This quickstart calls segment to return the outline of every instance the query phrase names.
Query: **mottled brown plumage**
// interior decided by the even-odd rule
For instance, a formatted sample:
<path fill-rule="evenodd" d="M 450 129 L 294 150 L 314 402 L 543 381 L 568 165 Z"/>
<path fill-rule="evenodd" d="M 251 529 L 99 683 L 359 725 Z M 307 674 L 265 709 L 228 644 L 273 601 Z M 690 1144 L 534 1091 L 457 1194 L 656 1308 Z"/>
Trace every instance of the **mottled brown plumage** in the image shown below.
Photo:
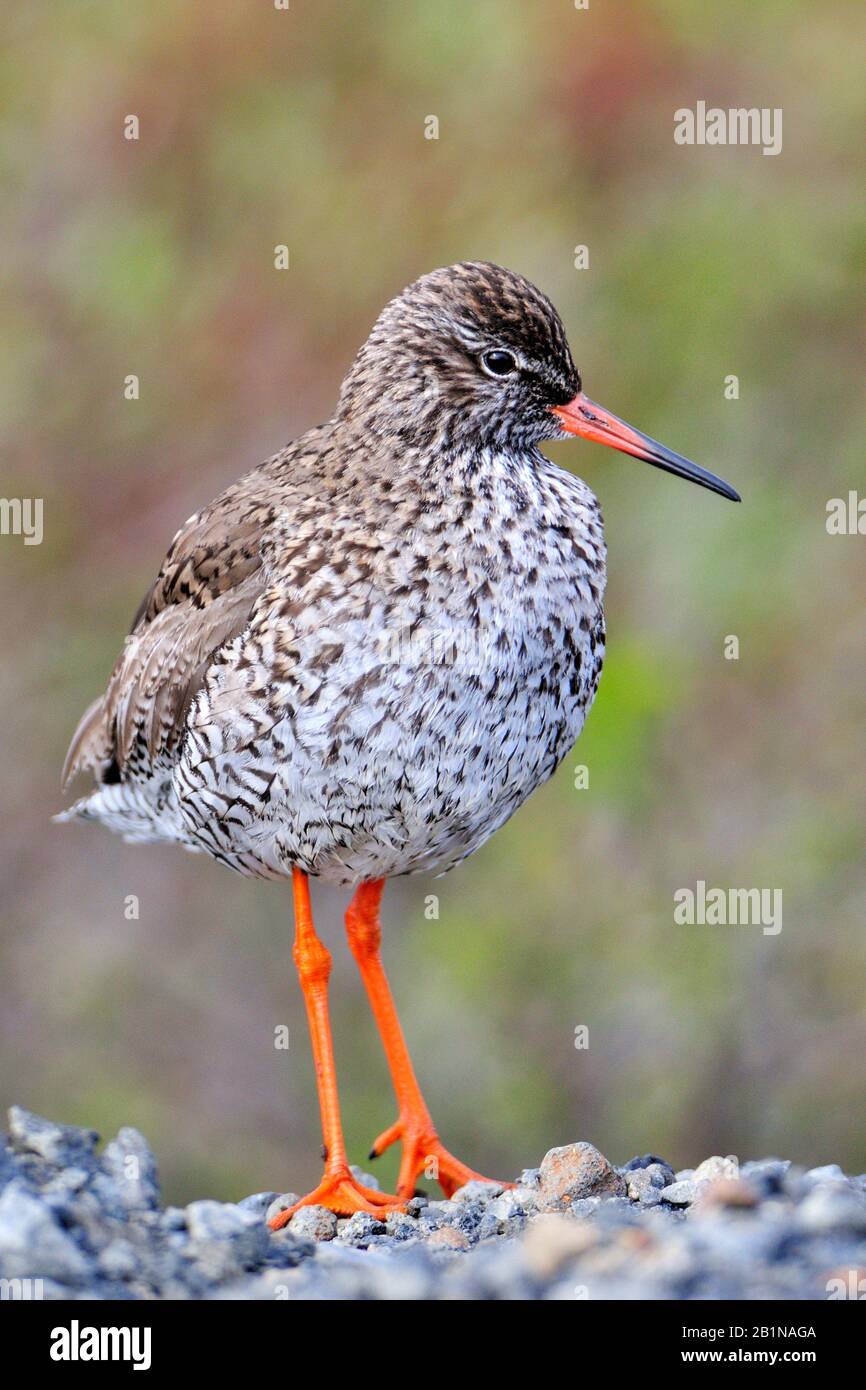
<path fill-rule="evenodd" d="M 207 853 L 248 874 L 283 877 L 294 867 L 349 883 L 449 867 L 478 847 L 554 770 L 577 736 L 598 684 L 603 652 L 604 541 L 597 501 L 582 481 L 554 466 L 538 449 L 542 440 L 583 432 L 731 495 L 726 485 L 604 413 L 584 397 L 560 319 L 547 298 L 520 276 L 485 263 L 466 263 L 426 275 L 386 306 L 346 377 L 335 415 L 234 484 L 182 527 L 138 613 L 102 700 L 87 711 L 72 742 L 66 772 L 93 771 L 98 788 L 68 813 L 102 821 L 133 839 L 168 839 Z"/>
<path fill-rule="evenodd" d="M 176 746 L 192 698 L 199 689 L 214 651 L 242 631 L 263 588 L 261 539 L 274 517 L 274 507 L 260 496 L 268 489 L 267 465 L 247 475 L 184 524 L 173 539 L 158 576 L 140 604 L 104 695 L 86 710 L 73 738 L 63 771 L 64 784 L 80 770 L 89 769 L 112 781 L 123 775 L 138 743 L 140 765 L 154 764 Z"/>

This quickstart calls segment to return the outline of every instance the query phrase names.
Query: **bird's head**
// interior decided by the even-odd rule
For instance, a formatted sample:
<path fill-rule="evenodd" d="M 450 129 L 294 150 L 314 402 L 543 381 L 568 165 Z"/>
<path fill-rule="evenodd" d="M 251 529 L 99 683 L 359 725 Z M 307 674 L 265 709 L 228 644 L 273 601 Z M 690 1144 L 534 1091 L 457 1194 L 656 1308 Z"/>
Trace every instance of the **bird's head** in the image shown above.
<path fill-rule="evenodd" d="M 740 497 L 728 484 L 631 427 L 584 396 L 561 319 L 548 298 L 522 276 L 488 262 L 465 262 L 433 271 L 414 282 L 384 308 L 344 381 L 336 418 L 375 435 L 425 449 L 465 451 L 482 449 L 525 451 L 544 441 L 579 435 L 611 446 L 738 501 Z"/>

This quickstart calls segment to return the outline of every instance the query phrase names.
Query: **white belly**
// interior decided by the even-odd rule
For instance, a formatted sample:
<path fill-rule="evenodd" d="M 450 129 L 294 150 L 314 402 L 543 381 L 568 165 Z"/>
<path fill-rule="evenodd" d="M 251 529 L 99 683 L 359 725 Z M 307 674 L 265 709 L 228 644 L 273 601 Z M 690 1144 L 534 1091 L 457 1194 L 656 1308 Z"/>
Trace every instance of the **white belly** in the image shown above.
<path fill-rule="evenodd" d="M 342 661 L 326 670 L 320 685 L 306 681 L 307 700 L 291 700 L 289 713 L 260 734 L 235 716 L 233 737 L 212 743 L 219 693 L 204 696 L 175 779 L 185 824 L 193 843 L 242 869 L 288 875 L 295 864 L 312 873 L 343 884 L 422 871 L 444 872 L 478 848 L 554 770 L 577 738 L 597 686 L 604 647 L 600 608 L 590 621 L 581 603 L 557 615 L 557 632 L 528 627 L 512 609 L 480 629 L 451 626 L 447 639 L 416 629 L 410 637 L 371 644 L 369 624 L 341 630 Z"/>

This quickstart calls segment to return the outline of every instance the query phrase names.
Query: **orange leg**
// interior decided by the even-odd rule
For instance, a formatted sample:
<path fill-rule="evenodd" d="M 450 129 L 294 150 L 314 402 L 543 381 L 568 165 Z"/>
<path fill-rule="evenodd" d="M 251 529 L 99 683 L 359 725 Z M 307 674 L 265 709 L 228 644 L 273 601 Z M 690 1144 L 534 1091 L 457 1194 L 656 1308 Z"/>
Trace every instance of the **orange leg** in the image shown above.
<path fill-rule="evenodd" d="M 331 966 L 331 955 L 316 934 L 313 922 L 307 876 L 300 869 L 293 869 L 293 884 L 296 932 L 293 953 L 305 1001 L 312 1044 L 326 1158 L 324 1175 L 318 1187 L 270 1222 L 271 1229 L 276 1230 L 286 1225 L 299 1206 L 322 1205 L 344 1216 L 360 1210 L 380 1217 L 392 1210 L 402 1210 L 402 1201 L 358 1183 L 349 1170 L 340 1114 L 327 996 L 327 989 Z"/>
<path fill-rule="evenodd" d="M 383 1044 L 396 1095 L 399 1113 L 397 1121 L 375 1141 L 369 1157 L 376 1158 L 398 1139 L 403 1141 L 403 1153 L 397 1188 L 398 1196 L 405 1200 L 413 1195 L 418 1174 L 439 1182 L 447 1197 L 470 1180 L 489 1181 L 459 1161 L 442 1145 L 434 1126 L 416 1078 L 385 972 L 379 955 L 381 934 L 379 907 L 384 886 L 384 880 L 359 885 L 347 911 L 346 926 L 349 943 L 362 977 Z"/>

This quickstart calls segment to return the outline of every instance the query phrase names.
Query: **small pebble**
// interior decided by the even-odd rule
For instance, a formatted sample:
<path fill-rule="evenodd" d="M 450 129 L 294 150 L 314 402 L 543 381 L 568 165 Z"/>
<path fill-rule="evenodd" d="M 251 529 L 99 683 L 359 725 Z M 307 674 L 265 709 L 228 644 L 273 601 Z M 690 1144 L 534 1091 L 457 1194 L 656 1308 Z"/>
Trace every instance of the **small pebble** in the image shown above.
<path fill-rule="evenodd" d="M 415 1239 L 418 1234 L 418 1222 L 409 1215 L 397 1212 L 390 1212 L 387 1217 L 385 1223 L 386 1233 L 395 1240 L 403 1242 L 403 1241 Z"/>
<path fill-rule="evenodd" d="M 445 1247 L 456 1250 L 465 1250 L 469 1249 L 471 1242 L 465 1233 L 452 1226 L 443 1225 L 432 1231 L 428 1239 L 428 1245 L 437 1248 Z"/>
<path fill-rule="evenodd" d="M 758 1205 L 760 1198 L 759 1192 L 755 1185 L 741 1178 L 719 1177 L 710 1182 L 700 1200 L 705 1207 L 722 1207 L 745 1210 L 752 1209 Z"/>
<path fill-rule="evenodd" d="M 272 1192 L 261 1192 L 245 1197 L 236 1204 L 241 1210 L 253 1212 L 265 1219 L 268 1212 L 273 1203 L 279 1199 L 279 1194 Z"/>
<path fill-rule="evenodd" d="M 658 1164 L 654 1164 L 649 1167 L 626 1172 L 627 1186 L 627 1195 L 632 1200 L 652 1205 L 661 1200 L 662 1189 L 666 1186 L 663 1171 Z"/>
<path fill-rule="evenodd" d="M 542 1211 L 562 1211 L 574 1202 L 590 1196 L 612 1195 L 626 1195 L 626 1181 L 599 1151 L 590 1144 L 583 1142 L 552 1149 L 545 1156 L 540 1167 L 540 1185 Z"/>
<path fill-rule="evenodd" d="M 480 1198 L 485 1201 L 493 1200 L 502 1194 L 505 1189 L 502 1184 L 472 1180 L 456 1191 L 453 1195 L 452 1201 L 466 1203 Z"/>
<path fill-rule="evenodd" d="M 295 1235 L 317 1241 L 333 1240 L 337 1232 L 337 1215 L 323 1206 L 314 1205 L 300 1208 L 293 1216 L 288 1224 L 288 1229 Z"/>
<path fill-rule="evenodd" d="M 807 1196 L 797 1210 L 797 1222 L 802 1229 L 815 1232 L 828 1232 L 838 1230 L 850 1230 L 866 1233 L 866 1199 L 856 1196 L 852 1190 L 835 1186 L 831 1187 L 818 1187 Z"/>
<path fill-rule="evenodd" d="M 677 1180 L 663 1189 L 661 1195 L 662 1201 L 674 1206 L 686 1206 L 694 1203 L 702 1191 L 702 1185 L 690 1179 Z"/>
<path fill-rule="evenodd" d="M 300 1194 L 290 1193 L 282 1194 L 274 1198 L 266 1209 L 265 1216 L 265 1220 L 266 1224 L 271 1222 L 278 1216 L 296 1204 L 300 1199 Z"/>
<path fill-rule="evenodd" d="M 51 1122 L 18 1106 L 12 1106 L 8 1113 L 9 1134 L 13 1151 L 37 1154 L 49 1164 L 66 1164 L 91 1156 L 99 1139 L 98 1132 Z"/>
<path fill-rule="evenodd" d="M 132 1208 L 157 1209 L 160 1197 L 160 1189 L 156 1160 L 143 1136 L 135 1128 L 125 1127 L 119 1131 L 117 1137 L 107 1145 L 102 1157 L 102 1166 L 107 1175 L 115 1179 L 125 1205 Z"/>
<path fill-rule="evenodd" d="M 371 1236 L 386 1233 L 386 1226 L 384 1222 L 369 1214 L 362 1212 L 356 1212 L 349 1219 L 338 1221 L 336 1239 L 343 1244 L 365 1249 Z"/>
<path fill-rule="evenodd" d="M 737 1178 L 739 1169 L 736 1160 L 726 1158 L 717 1155 L 704 1160 L 694 1171 L 691 1179 L 696 1182 L 707 1181 L 713 1181 L 720 1178 Z"/>
<path fill-rule="evenodd" d="M 668 1168 L 673 1177 L 673 1171 L 665 1161 L 657 1156 L 650 1154 L 634 1157 L 624 1165 L 624 1172 L 632 1172 L 638 1170 L 642 1170 L 652 1166 L 655 1167 Z"/>

